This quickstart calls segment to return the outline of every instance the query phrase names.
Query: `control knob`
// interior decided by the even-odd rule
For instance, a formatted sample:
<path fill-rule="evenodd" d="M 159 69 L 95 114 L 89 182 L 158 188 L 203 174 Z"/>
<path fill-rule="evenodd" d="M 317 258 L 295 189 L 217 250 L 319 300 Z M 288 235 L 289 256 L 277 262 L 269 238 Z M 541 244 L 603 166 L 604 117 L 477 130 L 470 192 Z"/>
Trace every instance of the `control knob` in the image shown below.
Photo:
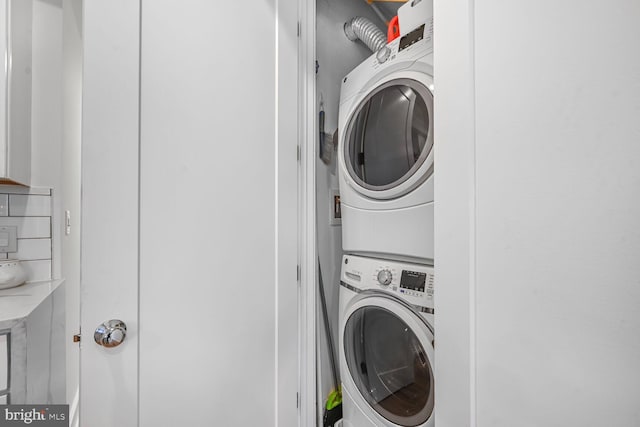
<path fill-rule="evenodd" d="M 391 49 L 387 46 L 385 46 L 381 48 L 376 52 L 376 57 L 377 61 L 381 64 L 385 62 L 389 59 L 391 53 Z"/>
<path fill-rule="evenodd" d="M 378 282 L 382 285 L 385 286 L 389 285 L 392 281 L 392 272 L 387 269 L 383 269 L 378 272 L 377 277 Z"/>

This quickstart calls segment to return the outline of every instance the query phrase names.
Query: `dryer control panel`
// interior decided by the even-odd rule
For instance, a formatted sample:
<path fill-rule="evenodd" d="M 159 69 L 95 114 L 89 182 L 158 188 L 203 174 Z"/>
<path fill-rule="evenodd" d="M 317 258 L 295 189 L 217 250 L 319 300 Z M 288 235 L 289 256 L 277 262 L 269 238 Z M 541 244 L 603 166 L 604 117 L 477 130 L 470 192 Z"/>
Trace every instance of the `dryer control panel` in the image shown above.
<path fill-rule="evenodd" d="M 412 61 L 433 51 L 433 44 L 432 37 L 425 25 L 424 24 L 400 38 L 394 40 L 376 52 L 368 59 L 364 62 L 369 62 L 371 67 L 375 70 L 386 67 L 399 60 L 404 61 Z M 404 63 L 403 67 L 408 65 Z"/>
<path fill-rule="evenodd" d="M 412 304 L 418 306 L 433 309 L 434 281 L 434 267 L 426 265 L 351 255 L 343 256 L 341 280 L 356 292 L 368 290 L 382 290 L 394 294 Z"/>

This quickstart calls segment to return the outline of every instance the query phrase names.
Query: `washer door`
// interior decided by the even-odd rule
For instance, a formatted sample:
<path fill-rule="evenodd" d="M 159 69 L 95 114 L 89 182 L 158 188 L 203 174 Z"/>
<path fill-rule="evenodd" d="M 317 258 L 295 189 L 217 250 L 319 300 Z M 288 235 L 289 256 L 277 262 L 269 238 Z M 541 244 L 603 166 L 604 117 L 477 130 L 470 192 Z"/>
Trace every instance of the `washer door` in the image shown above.
<path fill-rule="evenodd" d="M 387 199 L 403 195 L 425 180 L 432 174 L 433 124 L 433 97 L 431 91 L 422 83 L 414 79 L 402 78 L 389 81 L 377 87 L 362 100 L 352 115 L 345 134 L 344 149 L 345 166 L 351 178 L 364 194 L 378 198 Z"/>
<path fill-rule="evenodd" d="M 424 320 L 419 315 L 403 304 L 393 299 L 382 296 L 372 296 L 361 300 L 350 309 L 344 327 L 344 355 L 352 379 L 366 403 L 385 419 L 400 426 L 418 426 L 424 424 L 432 415 L 434 407 L 434 382 L 432 365 L 433 355 L 433 335 Z"/>

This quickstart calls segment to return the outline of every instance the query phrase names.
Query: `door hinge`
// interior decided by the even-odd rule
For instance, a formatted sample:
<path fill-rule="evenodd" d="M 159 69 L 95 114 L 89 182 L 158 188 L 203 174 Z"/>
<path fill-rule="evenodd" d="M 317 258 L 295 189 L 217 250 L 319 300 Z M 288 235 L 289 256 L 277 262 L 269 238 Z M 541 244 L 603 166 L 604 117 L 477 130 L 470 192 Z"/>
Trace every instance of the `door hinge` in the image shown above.
<path fill-rule="evenodd" d="M 77 334 L 73 335 L 73 342 L 75 343 L 79 343 L 81 340 L 81 336 L 80 334 Z"/>
<path fill-rule="evenodd" d="M 297 161 L 299 162 L 301 158 L 301 150 L 299 144 L 297 147 Z"/>
<path fill-rule="evenodd" d="M 299 21 L 297 24 L 297 36 L 300 37 L 301 35 L 301 24 Z"/>
<path fill-rule="evenodd" d="M 297 265 L 296 270 L 297 270 L 296 273 L 297 282 L 300 283 L 301 275 L 301 270 L 300 265 Z"/>
<path fill-rule="evenodd" d="M 299 397 L 299 393 L 296 393 L 296 408 L 299 408 L 299 404 L 300 400 Z"/>

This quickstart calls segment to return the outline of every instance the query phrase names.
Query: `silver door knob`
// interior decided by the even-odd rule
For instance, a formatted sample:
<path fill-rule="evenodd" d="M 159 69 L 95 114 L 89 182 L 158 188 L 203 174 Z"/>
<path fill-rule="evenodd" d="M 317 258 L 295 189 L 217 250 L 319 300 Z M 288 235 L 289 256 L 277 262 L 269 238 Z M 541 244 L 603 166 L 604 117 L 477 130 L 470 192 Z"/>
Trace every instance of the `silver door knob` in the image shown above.
<path fill-rule="evenodd" d="M 96 343 L 104 347 L 115 347 L 121 344 L 124 340 L 126 336 L 126 325 L 122 320 L 113 319 L 105 322 L 96 328 L 94 335 L 94 339 Z"/>

